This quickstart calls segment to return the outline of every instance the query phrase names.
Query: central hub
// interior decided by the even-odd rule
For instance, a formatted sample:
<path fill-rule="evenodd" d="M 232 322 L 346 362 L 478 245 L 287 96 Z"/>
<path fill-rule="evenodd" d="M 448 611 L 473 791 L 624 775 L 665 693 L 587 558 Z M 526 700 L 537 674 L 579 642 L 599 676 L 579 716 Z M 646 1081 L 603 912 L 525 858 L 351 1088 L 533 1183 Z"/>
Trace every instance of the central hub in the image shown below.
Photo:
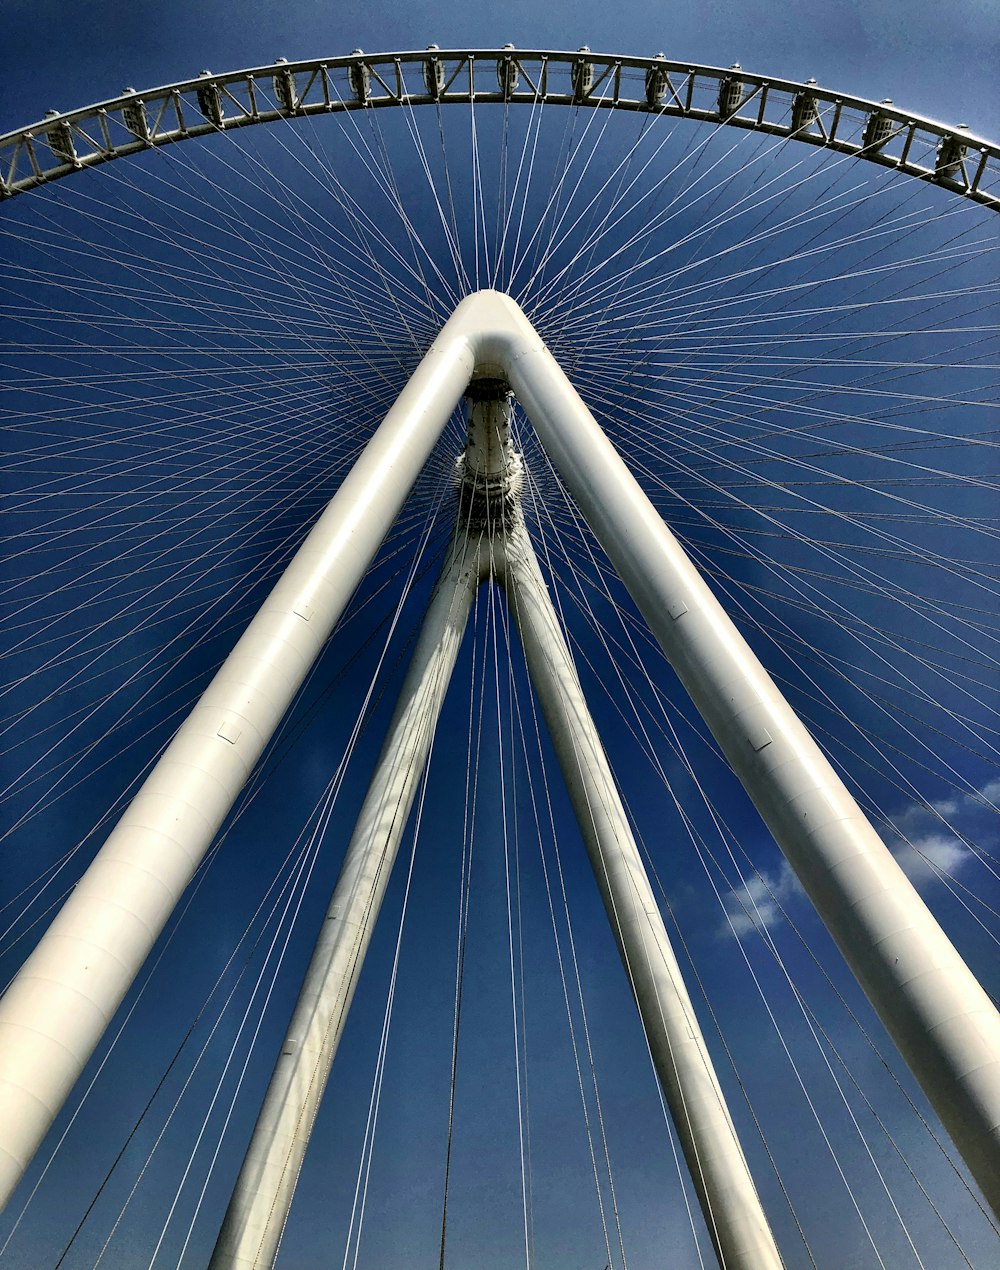
<path fill-rule="evenodd" d="M 510 441 L 510 425 L 513 412 L 513 396 L 506 379 L 480 375 L 471 381 L 467 390 L 468 425 L 466 447 L 456 464 L 460 522 L 474 532 L 493 534 L 506 530 L 520 514 L 520 499 L 523 480 L 523 466 L 520 454 L 515 451 Z"/>

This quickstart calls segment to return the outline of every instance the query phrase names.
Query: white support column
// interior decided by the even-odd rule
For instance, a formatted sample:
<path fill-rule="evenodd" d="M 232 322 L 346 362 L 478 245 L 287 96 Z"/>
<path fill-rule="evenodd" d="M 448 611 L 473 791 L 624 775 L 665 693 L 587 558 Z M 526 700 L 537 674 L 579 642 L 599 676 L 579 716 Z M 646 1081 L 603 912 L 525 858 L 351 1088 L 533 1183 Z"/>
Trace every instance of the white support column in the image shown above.
<path fill-rule="evenodd" d="M 510 302 L 508 346 L 504 356 L 510 383 L 552 461 L 775 838 L 859 982 L 945 1126 L 994 1212 L 1000 1217 L 1000 1015 L 816 743 L 786 701 L 547 350 L 542 347 L 520 310 Z"/>
<path fill-rule="evenodd" d="M 686 556 L 515 302 L 488 290 L 462 300 L 341 489 L 0 1003 L 0 1205 L 6 1201 L 88 1058 L 383 537 L 474 369 L 509 381 L 567 485 L 753 800 L 991 1204 L 1000 1216 L 1000 1016 L 823 755 Z"/>
<path fill-rule="evenodd" d="M 424 767 L 476 591 L 489 570 L 489 548 L 477 535 L 467 540 L 461 529 L 454 540 L 424 621 L 398 703 L 358 820 L 210 1263 L 210 1270 L 270 1270 L 276 1255 L 308 1143 L 407 819 Z"/>
<path fill-rule="evenodd" d="M 0 1003 L 0 1208 L 6 1203 L 152 947 L 271 736 L 362 577 L 470 378 L 475 358 L 462 322 L 451 322 L 443 330 L 270 595 L 160 759 Z"/>
<path fill-rule="evenodd" d="M 534 683 L 610 922 L 630 981 L 654 1062 L 720 1264 L 726 1270 L 780 1270 L 782 1262 L 759 1200 L 619 795 L 530 541 L 522 525 L 508 533 L 505 550 L 508 602 L 521 638 L 530 675 Z"/>

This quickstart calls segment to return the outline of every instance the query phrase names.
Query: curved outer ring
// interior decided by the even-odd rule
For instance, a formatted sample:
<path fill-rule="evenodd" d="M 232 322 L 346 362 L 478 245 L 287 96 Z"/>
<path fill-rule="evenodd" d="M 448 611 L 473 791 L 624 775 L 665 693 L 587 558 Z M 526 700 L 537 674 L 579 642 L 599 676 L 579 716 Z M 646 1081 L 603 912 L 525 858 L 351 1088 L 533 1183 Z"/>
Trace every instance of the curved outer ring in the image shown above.
<path fill-rule="evenodd" d="M 788 137 L 868 160 L 940 186 L 976 202 L 1000 211 L 1000 146 L 967 131 L 900 110 L 888 102 L 877 103 L 798 82 L 670 60 L 577 52 L 512 49 L 495 50 L 428 50 L 286 62 L 218 75 L 204 72 L 202 76 L 63 113 L 52 112 L 43 120 L 0 137 L 0 198 L 5 198 L 112 159 L 192 137 L 290 117 L 367 108 L 452 102 L 534 102 L 619 109 L 685 117 Z M 660 97 L 646 95 L 650 72 L 657 72 Z M 502 77 L 510 84 L 516 74 L 516 88 L 503 90 Z"/>

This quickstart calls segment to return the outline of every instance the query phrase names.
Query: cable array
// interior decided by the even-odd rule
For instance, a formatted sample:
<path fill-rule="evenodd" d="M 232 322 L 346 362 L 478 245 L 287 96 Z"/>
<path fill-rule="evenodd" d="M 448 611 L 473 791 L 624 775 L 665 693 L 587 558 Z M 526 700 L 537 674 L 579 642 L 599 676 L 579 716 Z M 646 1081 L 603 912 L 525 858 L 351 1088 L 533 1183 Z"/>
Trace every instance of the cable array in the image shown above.
<path fill-rule="evenodd" d="M 995 995 L 1000 919 L 998 719 L 998 242 L 992 210 L 889 168 L 712 120 L 557 106 L 545 95 L 283 117 L 276 78 L 254 88 L 274 124 L 139 153 L 3 204 L 2 397 L 5 550 L 1 577 L 2 979 L 5 984 L 334 491 L 459 299 L 491 286 L 515 297 L 973 968 Z M 419 799 L 407 870 L 392 886 L 277 1265 L 344 1240 L 343 1266 L 580 1264 L 639 1270 L 677 1248 L 676 1264 L 706 1266 L 713 1256 L 559 780 L 500 591 L 481 591 Z M 521 415 L 515 417 L 527 522 L 787 1266 L 987 1267 L 999 1235 L 955 1155 Z M 301 973 L 454 521 L 454 466 L 465 432 L 456 416 L 69 1108 L 0 1228 L 0 1266 L 197 1265 L 206 1262 Z M 936 141 L 913 139 L 910 161 L 934 169 Z M 842 137 L 860 147 L 866 120 L 844 118 Z M 619 90 L 611 76 L 593 88 L 593 106 Z"/>

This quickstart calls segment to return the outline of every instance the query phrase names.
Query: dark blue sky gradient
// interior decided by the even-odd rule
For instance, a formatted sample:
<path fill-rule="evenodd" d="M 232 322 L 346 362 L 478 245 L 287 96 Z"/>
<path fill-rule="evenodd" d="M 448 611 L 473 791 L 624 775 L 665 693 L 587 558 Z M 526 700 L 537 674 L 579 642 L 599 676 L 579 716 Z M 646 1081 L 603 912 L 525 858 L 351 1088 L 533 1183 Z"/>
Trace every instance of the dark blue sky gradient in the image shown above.
<path fill-rule="evenodd" d="M 300 302 L 338 247 L 325 237 L 331 193 L 301 176 L 303 151 L 280 131 L 246 130 L 238 140 L 275 174 L 254 190 L 246 169 L 230 170 L 231 150 L 183 145 L 62 183 L 3 207 L 12 302 L 27 307 L 4 338 L 48 344 L 38 361 L 10 363 L 9 410 L 79 409 L 45 430 L 68 447 L 65 468 L 39 457 L 18 468 L 19 479 L 62 482 L 67 520 L 100 567 L 71 599 L 123 642 L 109 652 L 85 634 L 79 681 L 14 734 L 18 748 L 0 760 L 11 778 L 61 738 L 64 769 L 82 745 L 91 776 L 0 847 L 0 877 L 6 902 L 105 815 L 183 718 L 182 707 L 223 657 L 332 491 L 356 444 L 349 429 L 371 430 L 415 357 L 411 348 L 370 389 L 333 312 L 328 334 Z M 876 517 L 888 505 L 854 485 L 871 469 L 867 428 L 842 425 L 860 407 L 842 383 L 844 346 L 873 361 L 968 363 L 888 386 L 907 398 L 863 397 L 900 424 L 967 436 L 987 426 L 975 407 L 995 390 L 996 343 L 970 350 L 970 336 L 896 335 L 892 328 L 989 321 L 990 297 L 926 301 L 896 319 L 883 345 L 865 313 L 809 317 L 809 307 L 893 296 L 895 272 L 921 294 L 960 293 L 997 275 L 970 247 L 996 231 L 987 215 L 952 223 L 942 191 L 865 172 L 875 210 L 809 221 L 825 188 L 821 154 L 803 146 L 753 166 L 754 136 L 731 159 L 724 136 L 706 147 L 718 187 L 670 220 L 669 235 L 697 235 L 708 220 L 761 196 L 758 184 L 780 171 L 804 185 L 766 208 L 789 226 L 759 283 L 764 289 L 799 286 L 806 266 L 781 259 L 815 247 L 814 236 L 854 237 L 832 258 L 840 276 L 769 319 L 767 302 L 718 282 L 697 254 L 732 251 L 733 271 L 761 264 L 743 240 L 756 232 L 752 211 L 671 255 L 702 335 L 672 344 L 662 380 L 642 376 L 644 315 L 605 313 L 591 350 L 571 319 L 590 304 L 585 287 L 565 312 L 531 312 L 618 445 L 633 463 L 659 465 L 648 488 L 839 764 L 900 831 L 944 853 L 957 879 L 997 908 L 996 874 L 968 861 L 953 833 L 997 854 L 996 821 L 975 794 L 996 778 L 988 756 L 954 716 L 988 724 L 989 702 L 969 700 L 997 608 L 970 565 L 954 578 L 933 556 L 965 560 L 996 576 L 996 546 L 958 524 L 893 524 L 911 548 L 905 559 Z M 439 45 L 593 48 L 727 65 L 797 77 L 996 134 L 997 12 L 993 4 L 7 4 L 2 128 L 152 84 L 287 58 Z M 273 929 L 251 925 L 247 948 L 225 969 L 257 905 L 338 764 L 374 671 L 406 572 L 434 507 L 447 507 L 453 427 L 265 762 L 266 782 L 226 834 L 106 1068 L 0 1263 L 0 1270 L 54 1267 L 133 1125 L 138 1131 L 61 1265 L 80 1270 L 94 1262 L 218 1014 L 215 979 L 236 990 L 223 1019 L 101 1265 L 146 1267 Z M 494 632 L 504 611 L 482 592 L 431 766 L 411 889 L 359 1266 L 374 1270 L 437 1266 L 470 707 L 483 712 L 447 1266 L 503 1270 L 524 1263 L 499 751 L 510 742 L 513 692 L 528 724 L 530 697 L 517 650 L 493 678 Z M 523 423 L 520 432 L 538 503 L 527 511 L 539 537 L 577 553 L 557 569 L 584 682 L 610 755 L 739 1073 L 730 1066 L 706 1009 L 703 1026 L 789 1267 L 809 1265 L 752 1119 L 760 1120 L 820 1266 L 832 1270 L 875 1263 L 664 783 L 644 754 L 614 661 L 641 712 L 654 694 L 621 651 L 613 660 L 578 613 L 583 594 L 620 640 L 632 605 L 617 582 L 609 599 L 592 586 L 603 560 L 586 557 L 569 510 Z M 629 1267 L 688 1270 L 698 1264 L 639 1025 L 547 742 L 543 742 Z M 520 868 L 524 1024 L 537 1270 L 599 1270 L 606 1261 L 525 766 L 506 748 L 504 781 L 517 809 L 508 813 L 506 843 Z M 840 992 L 880 1048 L 889 1044 L 666 668 L 648 654 L 677 729 L 730 832 L 787 905 L 816 962 L 779 920 L 773 934 L 803 996 L 980 1269 L 993 1265 L 997 1240 L 838 1001 Z M 413 835 L 407 835 L 309 1154 L 278 1267 L 299 1270 L 341 1265 Z M 385 657 L 385 675 L 324 836 L 312 877 L 183 1266 L 205 1265 L 448 533 L 440 515 Z M 915 1265 L 792 994 L 759 939 L 742 941 L 787 1032 L 789 1045 L 846 1170 L 863 1196 L 889 1270 Z M 40 387 L 30 376 L 102 376 L 118 349 L 139 418 L 158 428 L 171 419 L 171 375 L 185 373 L 200 417 L 177 433 L 215 459 L 184 487 L 184 455 L 174 454 L 167 487 L 145 484 L 149 449 L 139 443 L 125 465 L 114 445 L 79 449 L 118 385 L 97 379 L 66 389 Z M 996 464 L 977 447 L 935 444 L 922 451 L 908 433 L 897 456 L 952 475 L 896 492 L 959 519 L 992 516 L 990 494 L 960 478 L 997 478 Z M 8 576 L 40 574 L 15 594 L 11 683 L 36 667 L 46 637 L 68 652 L 76 629 L 62 596 L 47 596 L 53 554 L 33 550 Z M 827 359 L 796 392 L 768 384 L 769 360 L 750 359 L 759 379 L 732 395 L 740 351 L 723 340 L 749 330 L 792 340 L 813 324 Z M 851 1093 L 927 1266 L 964 1265 L 860 1099 Z M 998 991 L 995 919 L 931 888 L 925 893 L 975 969 Z M 380 112 L 399 185 L 418 209 L 418 228 L 445 255 L 402 112 Z M 975 630 L 949 628 L 939 665 L 950 680 L 920 666 L 938 612 L 908 620 L 883 580 L 931 603 L 966 605 Z M 334 128 L 318 134 L 333 172 L 350 172 L 351 192 L 405 246 L 384 200 Z M 778 461 L 752 447 L 759 415 L 772 428 L 794 427 L 801 400 L 841 421 L 834 432 L 783 435 Z M 660 736 L 655 740 L 669 779 L 695 830 L 716 851 L 697 786 Z M 539 151 L 548 171 L 569 145 L 585 145 L 568 110 L 551 121 Z M 156 1267 L 174 1266 L 211 1146 Z M 927 207 L 916 240 L 872 237 L 884 219 Z M 621 156 L 640 124 L 613 120 L 597 154 Z M 172 346 L 177 332 L 209 353 L 193 378 Z M 272 243 L 281 181 L 302 199 Z M 131 630 L 127 615 L 143 589 L 162 617 Z M 115 499 L 109 519 L 96 521 L 83 486 Z M 646 295 L 652 322 L 666 323 L 670 299 L 662 288 Z M 18 709 L 58 686 L 56 678 L 11 693 Z M 548 189 L 540 179 L 528 202 L 528 223 L 547 214 Z M 287 336 L 300 332 L 318 360 L 305 373 Z M 660 162 L 681 162 L 691 133 L 678 128 Z M 0 964 L 12 974 L 38 929 L 28 930 Z M 608 230 L 601 243 L 620 248 L 642 217 Z M 915 658 L 889 683 L 893 639 Z M 446 119 L 448 142 L 459 153 L 468 116 Z M 0 1246 L 39 1169 L 0 1221 Z M 47 523 L 16 511 L 7 532 L 35 531 Z M 941 809 L 952 830 L 900 788 L 910 785 Z M 571 240 L 550 266 L 583 269 Z M 837 518 L 800 511 L 803 497 L 835 506 Z M 152 256 L 135 270 L 115 259 L 120 247 Z M 498 119 L 480 121 L 490 155 L 501 137 Z M 92 348 L 64 343 L 93 318 Z M 467 189 L 456 191 L 461 224 L 471 219 Z M 33 325 L 30 306 L 67 316 Z M 156 670 L 133 685 L 127 677 L 147 662 Z M 8 804 L 18 818 L 39 791 Z M 900 1084 L 925 1107 L 899 1062 Z M 775 554 L 787 571 L 777 576 L 764 558 Z"/>
<path fill-rule="evenodd" d="M 958 0 L 945 12 L 930 2 L 872 4 L 846 0 L 820 6 L 801 0 L 776 5 L 755 0 L 740 5 L 555 3 L 542 7 L 530 0 L 470 5 L 416 0 L 401 6 L 350 2 L 333 5 L 305 0 L 292 6 L 269 3 L 240 7 L 180 0 L 167 10 L 144 0 L 128 5 L 11 2 L 4 6 L 8 46 L 17 52 L 5 77 L 6 117 L 14 127 L 54 106 L 63 109 L 115 95 L 126 81 L 140 88 L 173 81 L 207 67 L 219 71 L 260 64 L 280 55 L 292 58 L 348 51 L 357 44 L 370 50 L 420 48 L 433 40 L 443 47 L 493 47 L 509 40 L 522 47 L 574 48 L 585 42 L 595 49 L 651 54 L 663 50 L 668 56 L 716 66 L 738 61 L 750 71 L 804 80 L 814 75 L 823 85 L 875 99 L 888 96 L 936 119 L 974 124 L 990 135 L 997 113 L 994 74 L 998 40 L 995 5 L 988 0 Z"/>

